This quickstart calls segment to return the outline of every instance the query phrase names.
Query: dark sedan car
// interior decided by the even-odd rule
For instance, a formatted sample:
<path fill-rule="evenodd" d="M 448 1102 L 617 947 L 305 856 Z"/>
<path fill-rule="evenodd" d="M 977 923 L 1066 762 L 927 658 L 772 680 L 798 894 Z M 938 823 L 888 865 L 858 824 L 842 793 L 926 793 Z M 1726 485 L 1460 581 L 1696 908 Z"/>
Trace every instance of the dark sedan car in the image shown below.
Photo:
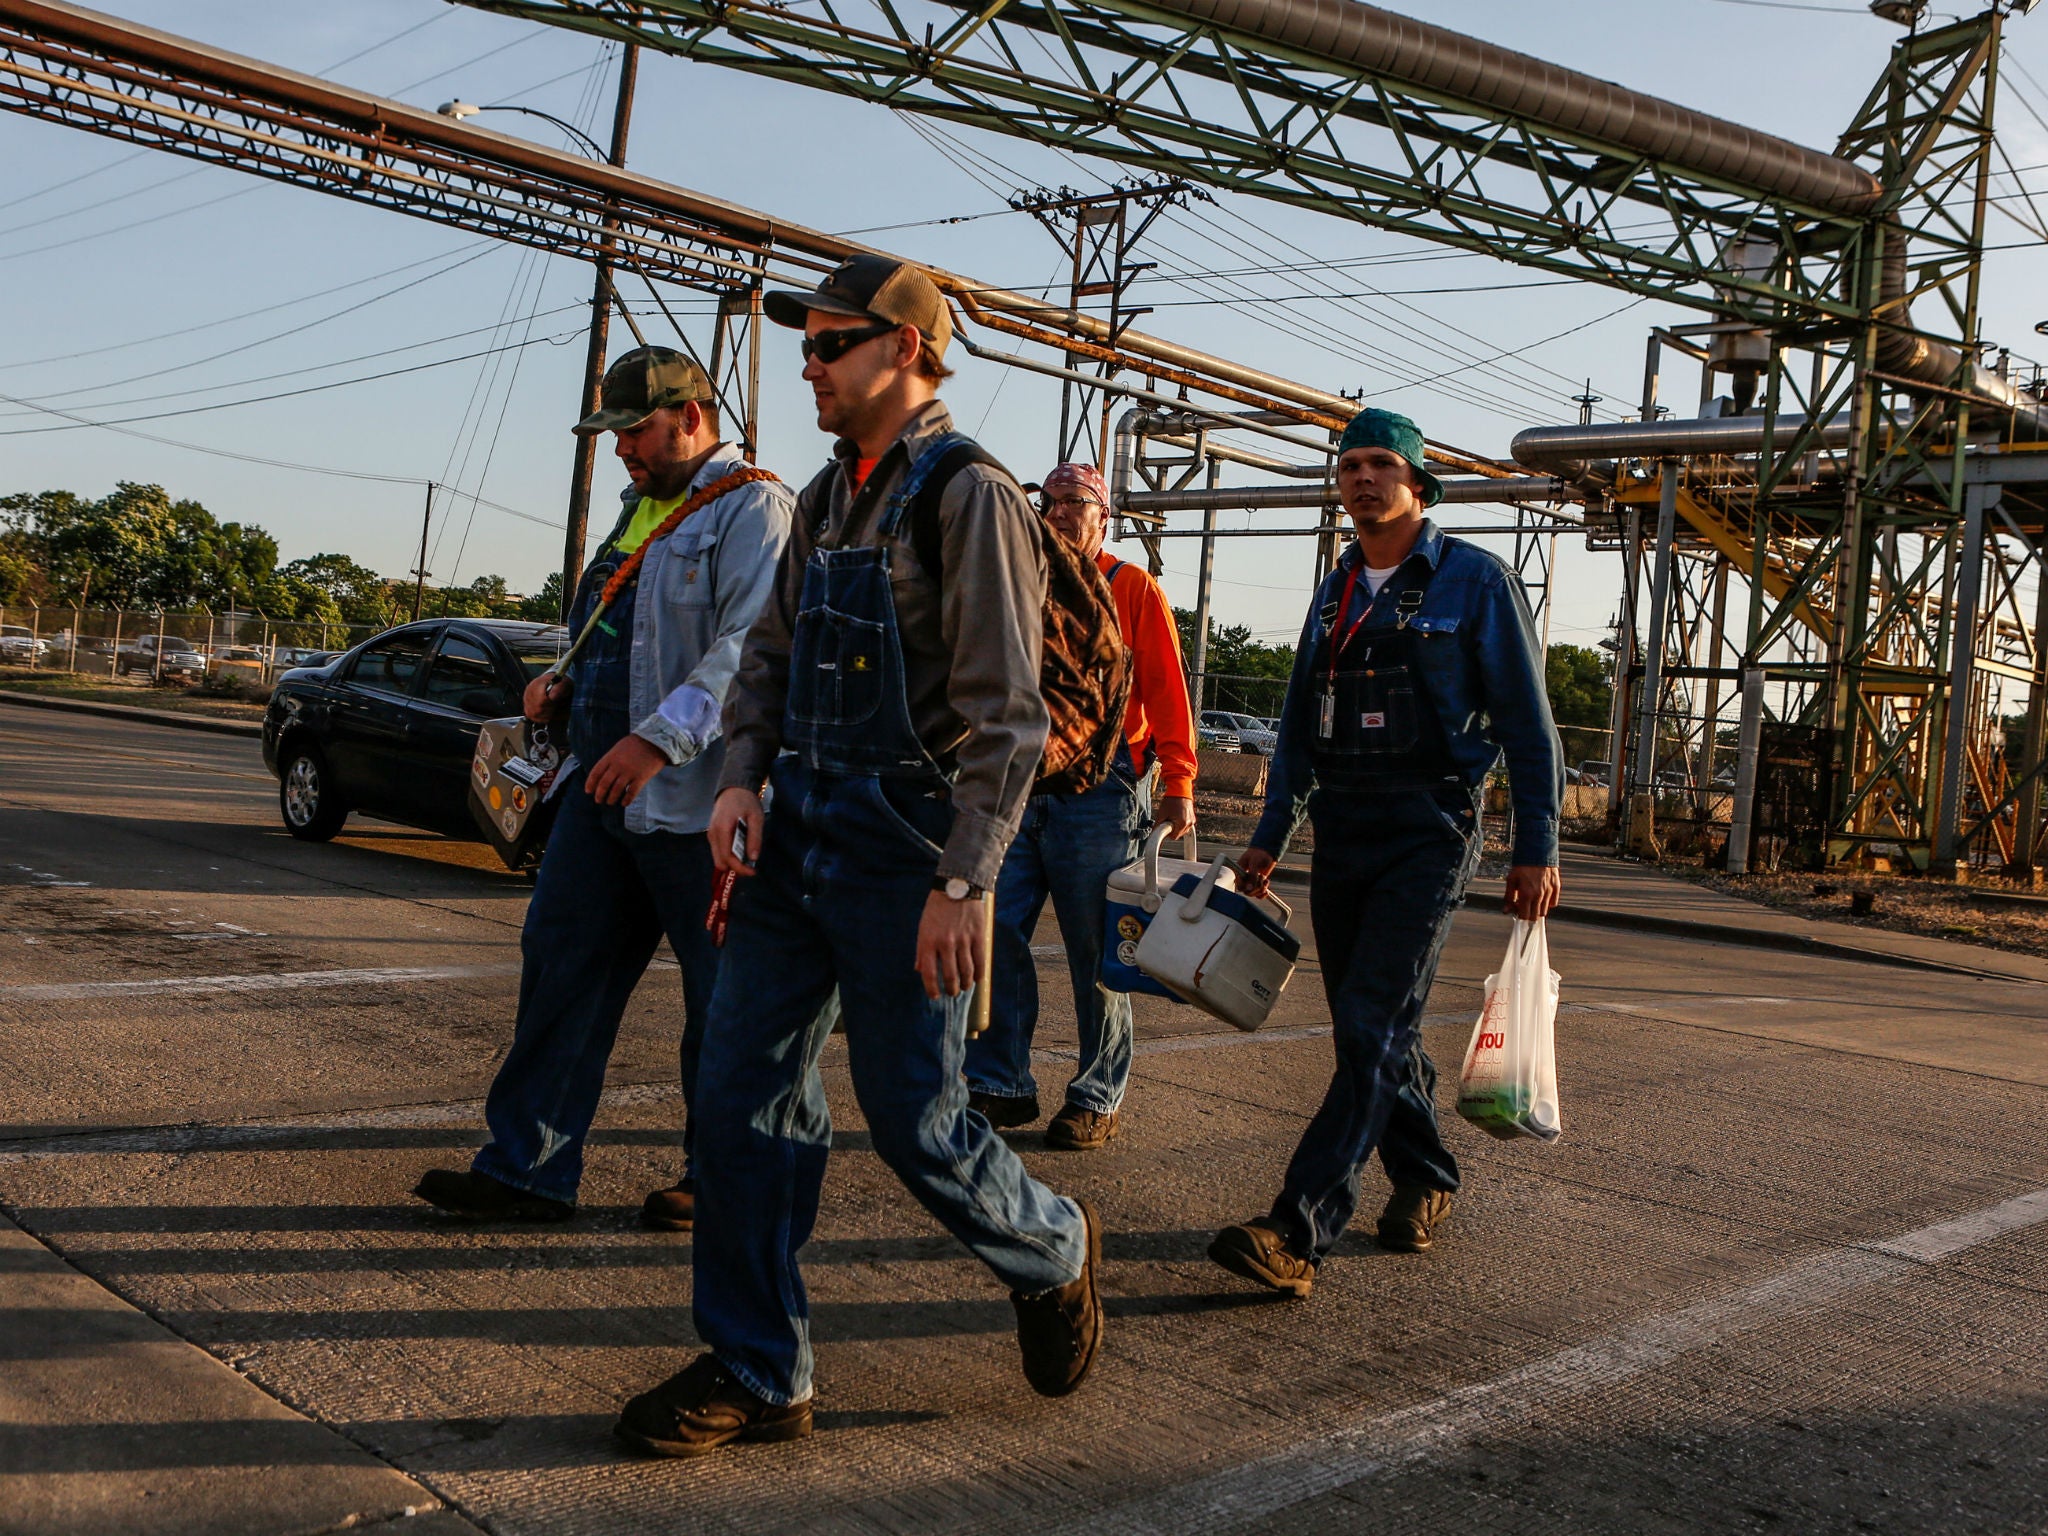
<path fill-rule="evenodd" d="M 335 836 L 353 810 L 465 839 L 479 837 L 468 808 L 469 770 L 481 722 L 519 713 L 525 684 L 550 666 L 567 643 L 561 627 L 505 620 L 437 619 L 405 625 L 375 637 L 324 665 L 291 670 L 279 677 L 263 724 L 264 761 L 280 779 L 280 808 L 286 828 L 294 837 L 322 842 Z"/>

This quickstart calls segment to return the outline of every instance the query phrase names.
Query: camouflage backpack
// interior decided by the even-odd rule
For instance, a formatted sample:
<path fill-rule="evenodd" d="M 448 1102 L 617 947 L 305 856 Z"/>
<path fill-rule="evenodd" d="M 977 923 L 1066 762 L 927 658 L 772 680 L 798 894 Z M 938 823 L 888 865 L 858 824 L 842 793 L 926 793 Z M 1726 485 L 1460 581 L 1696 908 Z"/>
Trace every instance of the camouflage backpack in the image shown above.
<path fill-rule="evenodd" d="M 1095 564 L 1039 519 L 1047 571 L 1040 684 L 1049 719 L 1048 736 L 1032 793 L 1078 794 L 1104 781 L 1121 742 L 1132 677 L 1130 653 L 1124 642 L 1109 581 Z M 970 464 L 984 464 L 1008 474 L 996 459 L 963 434 L 947 434 L 926 449 L 912 466 L 899 494 L 908 496 L 909 537 L 921 565 L 938 582 L 943 568 L 938 505 L 950 480 Z"/>

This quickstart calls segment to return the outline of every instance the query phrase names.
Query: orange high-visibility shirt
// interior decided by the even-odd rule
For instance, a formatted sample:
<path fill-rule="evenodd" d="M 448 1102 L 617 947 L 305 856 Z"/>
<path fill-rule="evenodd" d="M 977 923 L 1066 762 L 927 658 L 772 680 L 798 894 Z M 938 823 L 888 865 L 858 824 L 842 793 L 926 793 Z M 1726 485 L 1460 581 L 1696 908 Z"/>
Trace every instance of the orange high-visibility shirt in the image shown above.
<path fill-rule="evenodd" d="M 1132 654 L 1133 671 L 1125 734 L 1134 762 L 1143 766 L 1149 749 L 1161 764 L 1160 797 L 1192 797 L 1196 773 L 1195 730 L 1174 617 L 1161 587 L 1141 566 L 1119 561 L 1105 551 L 1097 556 L 1099 568 L 1109 576 L 1123 637 Z"/>

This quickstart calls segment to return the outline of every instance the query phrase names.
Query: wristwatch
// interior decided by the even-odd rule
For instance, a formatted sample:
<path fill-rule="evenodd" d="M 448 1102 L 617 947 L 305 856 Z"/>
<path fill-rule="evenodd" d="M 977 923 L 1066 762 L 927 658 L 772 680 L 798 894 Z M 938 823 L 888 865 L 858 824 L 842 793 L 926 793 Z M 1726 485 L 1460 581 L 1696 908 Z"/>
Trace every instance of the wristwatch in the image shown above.
<path fill-rule="evenodd" d="M 941 892 L 954 902 L 972 899 L 977 899 L 985 893 L 983 889 L 959 877 L 942 878 L 934 877 L 931 888 L 937 892 Z"/>

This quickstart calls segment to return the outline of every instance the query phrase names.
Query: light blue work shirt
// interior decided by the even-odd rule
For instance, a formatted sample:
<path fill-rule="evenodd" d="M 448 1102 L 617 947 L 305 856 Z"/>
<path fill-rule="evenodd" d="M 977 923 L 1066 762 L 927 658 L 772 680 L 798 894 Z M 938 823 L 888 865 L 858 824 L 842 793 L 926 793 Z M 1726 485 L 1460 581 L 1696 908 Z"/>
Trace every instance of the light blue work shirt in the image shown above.
<path fill-rule="evenodd" d="M 718 498 L 648 547 L 639 573 L 634 607 L 629 693 L 632 732 L 667 754 L 671 765 L 657 773 L 624 812 L 627 831 L 701 833 L 707 829 L 725 755 L 719 721 L 746 635 L 769 593 L 791 526 L 795 494 L 779 481 L 754 481 Z M 690 482 L 690 495 L 747 465 L 739 446 L 722 441 Z M 630 489 L 621 493 L 626 517 L 641 497 Z"/>

